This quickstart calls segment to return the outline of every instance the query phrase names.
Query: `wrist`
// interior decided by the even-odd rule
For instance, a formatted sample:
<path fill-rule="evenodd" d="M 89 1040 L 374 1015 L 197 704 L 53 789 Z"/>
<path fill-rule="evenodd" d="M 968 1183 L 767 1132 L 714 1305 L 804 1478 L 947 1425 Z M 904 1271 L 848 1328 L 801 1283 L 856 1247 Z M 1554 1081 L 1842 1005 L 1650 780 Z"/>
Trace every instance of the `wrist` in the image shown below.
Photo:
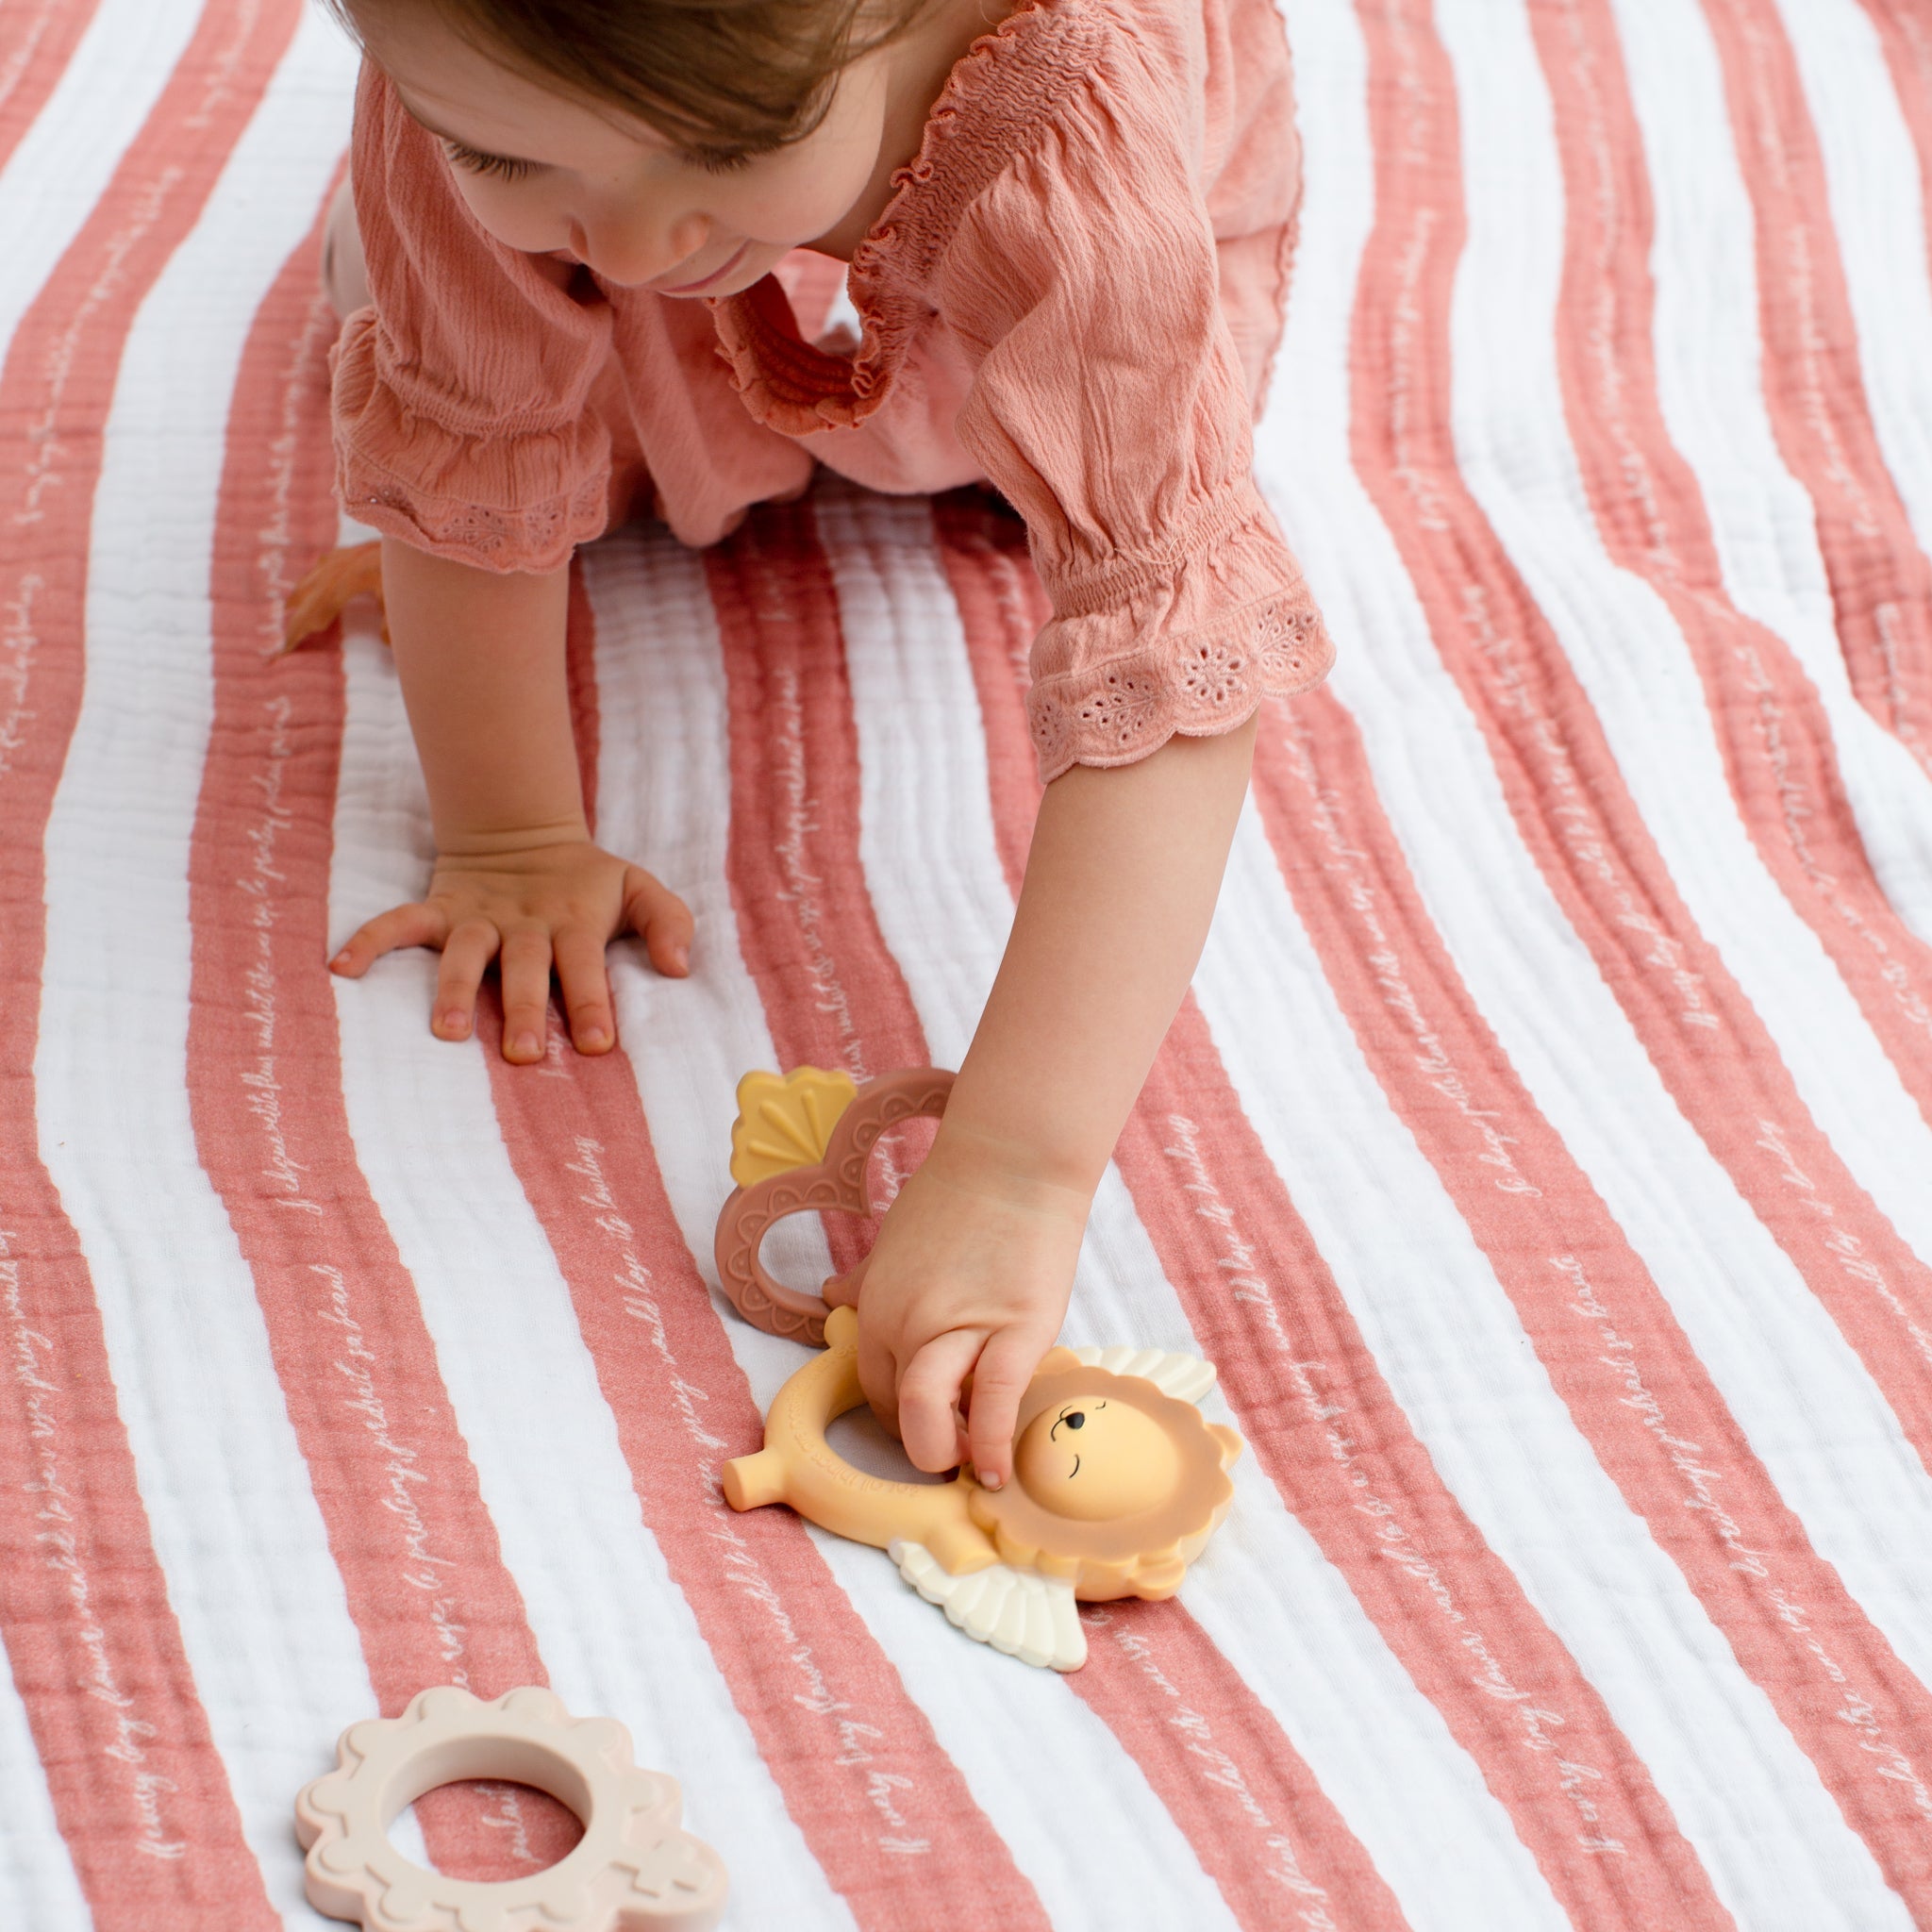
<path fill-rule="evenodd" d="M 440 861 L 474 861 L 498 859 L 548 849 L 593 842 L 582 811 L 551 819 L 504 826 L 436 828 L 437 856 Z"/>
<path fill-rule="evenodd" d="M 934 1180 L 982 1196 L 991 1195 L 1035 1211 L 1049 1213 L 1085 1223 L 1106 1159 L 1095 1164 L 1046 1141 L 991 1130 L 955 1113 L 950 1105 L 921 1173 L 930 1173 Z"/>

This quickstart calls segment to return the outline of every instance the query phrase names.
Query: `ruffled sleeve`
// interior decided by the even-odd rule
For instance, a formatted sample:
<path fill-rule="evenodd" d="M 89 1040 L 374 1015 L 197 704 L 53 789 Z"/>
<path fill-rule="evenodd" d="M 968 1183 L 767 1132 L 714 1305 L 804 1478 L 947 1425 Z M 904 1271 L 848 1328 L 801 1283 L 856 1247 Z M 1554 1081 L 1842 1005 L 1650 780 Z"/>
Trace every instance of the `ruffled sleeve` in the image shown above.
<path fill-rule="evenodd" d="M 611 319 L 607 301 L 588 275 L 501 246 L 474 221 L 456 188 L 437 141 L 409 116 L 380 72 L 366 63 L 358 92 L 352 169 L 374 306 L 348 318 L 334 355 L 333 409 L 338 487 L 350 515 L 436 555 L 499 572 L 554 570 L 606 526 L 612 453 L 602 412 L 590 407 L 592 389 L 610 358 Z"/>
<path fill-rule="evenodd" d="M 947 323 L 984 353 L 957 425 L 960 440 L 1024 518 L 1054 615 L 1034 644 L 1029 713 L 1041 775 L 1049 780 L 1076 762 L 1106 767 L 1139 760 L 1177 733 L 1212 736 L 1243 723 L 1267 692 L 1294 693 L 1321 681 L 1334 654 L 1305 581 L 1252 477 L 1251 400 L 1221 303 L 1217 252 L 1184 111 L 1158 60 L 1116 30 L 1071 93 L 967 207 L 937 264 L 932 291 Z"/>

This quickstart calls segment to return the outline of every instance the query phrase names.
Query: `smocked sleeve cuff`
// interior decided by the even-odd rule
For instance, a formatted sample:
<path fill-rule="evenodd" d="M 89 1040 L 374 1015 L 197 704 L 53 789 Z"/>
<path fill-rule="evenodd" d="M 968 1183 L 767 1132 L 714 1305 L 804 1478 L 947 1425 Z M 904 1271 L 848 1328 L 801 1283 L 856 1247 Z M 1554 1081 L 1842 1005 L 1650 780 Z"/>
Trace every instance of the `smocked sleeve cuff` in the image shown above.
<path fill-rule="evenodd" d="M 346 511 L 358 521 L 431 554 L 494 573 L 547 573 L 566 565 L 576 546 L 601 535 L 608 519 L 610 451 L 608 430 L 597 412 L 586 409 L 565 422 L 512 415 L 479 427 L 457 421 L 431 397 L 386 375 L 381 365 L 379 326 L 373 310 L 363 310 L 347 321 L 335 354 L 333 409 L 338 490 Z"/>
<path fill-rule="evenodd" d="M 1210 736 L 1231 731 L 1254 714 L 1264 696 L 1298 694 L 1319 684 L 1333 664 L 1333 647 L 1305 580 L 1258 495 L 1245 492 L 1160 558 L 1113 568 L 1087 578 L 1047 585 L 1056 613 L 1034 644 L 1029 718 L 1041 775 L 1049 782 L 1075 764 L 1108 767 L 1137 762 L 1176 735 Z"/>

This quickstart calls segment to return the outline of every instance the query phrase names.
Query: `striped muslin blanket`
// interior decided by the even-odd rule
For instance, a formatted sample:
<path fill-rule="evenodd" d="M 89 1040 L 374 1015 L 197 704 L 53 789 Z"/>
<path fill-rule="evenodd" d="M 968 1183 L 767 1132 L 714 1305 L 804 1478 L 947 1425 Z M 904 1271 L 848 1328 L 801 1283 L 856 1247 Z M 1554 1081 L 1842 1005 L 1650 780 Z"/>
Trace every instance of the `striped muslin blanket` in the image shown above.
<path fill-rule="evenodd" d="M 618 1716 L 730 1866 L 741 1932 L 1895 1932 L 1932 1925 L 1932 18 L 1924 0 L 1289 0 L 1308 180 L 1289 327 L 1259 445 L 1261 472 L 1341 647 L 1326 688 L 1269 714 L 1213 940 L 1097 1199 L 1068 1338 L 1198 1352 L 1221 1367 L 1212 1410 L 1246 1437 L 1233 1513 L 1174 1602 L 1094 1607 L 1084 1671 L 1057 1677 L 965 1641 L 874 1552 L 721 1504 L 717 1476 L 803 1352 L 739 1323 L 709 1278 L 738 1074 L 750 1067 L 957 1065 L 1003 945 L 1037 794 L 1021 698 L 1041 599 L 1019 526 L 989 499 L 885 500 L 831 483 L 706 554 L 628 528 L 583 557 L 571 608 L 574 712 L 602 835 L 688 895 L 701 922 L 695 975 L 673 984 L 614 951 L 625 1053 L 520 1069 L 427 1032 L 432 956 L 399 954 L 355 985 L 326 975 L 329 943 L 421 886 L 429 831 L 395 679 L 371 627 L 278 660 L 278 600 L 341 528 L 331 496 L 316 229 L 345 146 L 353 54 L 300 0 L 6 0 L 0 10 L 0 1925 L 32 1932 L 312 1929 L 291 1806 L 347 1724 L 437 1683 L 552 1686 L 573 1711 Z M 567 1841 L 557 1807 L 504 1786 L 431 1797 L 396 1829 L 419 1856 L 486 1877 L 533 1870 Z"/>

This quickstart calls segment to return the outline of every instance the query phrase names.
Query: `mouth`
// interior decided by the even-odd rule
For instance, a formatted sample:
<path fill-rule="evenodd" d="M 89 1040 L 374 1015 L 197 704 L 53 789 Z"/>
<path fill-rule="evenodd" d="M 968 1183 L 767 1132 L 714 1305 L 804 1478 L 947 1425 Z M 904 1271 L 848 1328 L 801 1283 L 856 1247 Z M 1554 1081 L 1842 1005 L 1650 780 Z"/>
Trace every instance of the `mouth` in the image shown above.
<path fill-rule="evenodd" d="M 652 285 L 655 292 L 670 296 L 682 296 L 700 293 L 724 279 L 740 266 L 750 246 L 749 241 L 741 243 L 730 258 L 719 268 L 707 276 L 687 284 L 669 286 Z"/>

